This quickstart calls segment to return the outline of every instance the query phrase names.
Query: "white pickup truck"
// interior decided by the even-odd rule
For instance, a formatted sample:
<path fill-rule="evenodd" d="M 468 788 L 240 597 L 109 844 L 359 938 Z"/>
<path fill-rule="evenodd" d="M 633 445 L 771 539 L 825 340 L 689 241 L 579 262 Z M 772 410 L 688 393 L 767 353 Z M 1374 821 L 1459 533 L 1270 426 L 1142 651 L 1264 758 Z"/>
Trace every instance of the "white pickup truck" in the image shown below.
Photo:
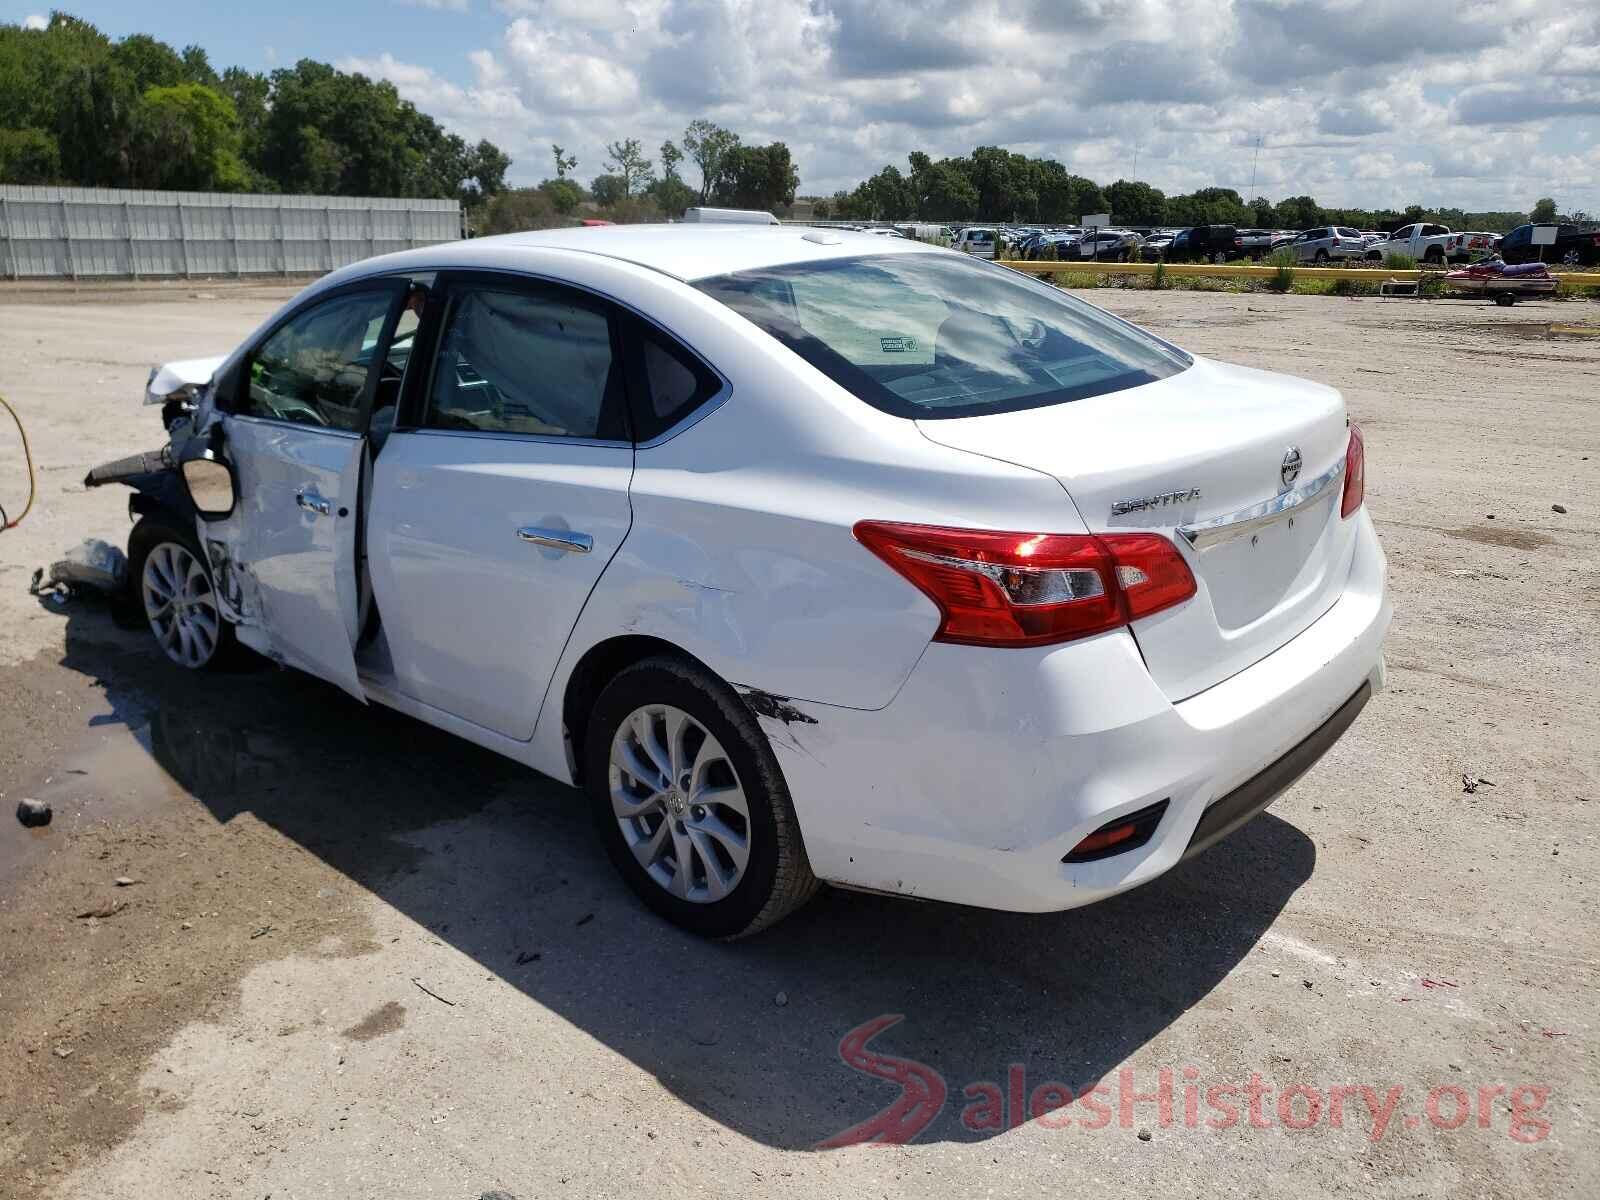
<path fill-rule="evenodd" d="M 1490 252 L 1495 248 L 1497 237 L 1491 233 L 1452 232 L 1447 226 L 1434 223 L 1415 223 L 1396 230 L 1388 239 L 1369 247 L 1366 257 L 1370 260 L 1388 260 L 1396 254 L 1404 254 L 1419 262 L 1440 264 L 1469 261 L 1478 254 Z"/>

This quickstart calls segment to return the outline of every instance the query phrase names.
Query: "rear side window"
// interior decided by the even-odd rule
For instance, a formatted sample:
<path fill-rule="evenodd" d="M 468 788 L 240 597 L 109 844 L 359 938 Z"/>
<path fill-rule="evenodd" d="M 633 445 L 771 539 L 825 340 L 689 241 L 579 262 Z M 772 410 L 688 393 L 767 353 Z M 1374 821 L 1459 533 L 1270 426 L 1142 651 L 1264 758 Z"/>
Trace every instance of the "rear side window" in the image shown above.
<path fill-rule="evenodd" d="M 958 417 L 1037 407 L 1105 394 L 1176 374 L 1191 365 L 1188 357 L 1135 328 L 1048 285 L 960 254 L 907 253 L 801 263 L 711 278 L 695 285 L 746 318 L 857 397 L 891 414 L 920 419 Z"/>
<path fill-rule="evenodd" d="M 465 285 L 452 290 L 435 361 L 422 425 L 427 428 L 491 433 L 625 441 L 627 433 L 622 372 L 614 354 L 610 314 L 580 298 L 556 291 L 522 291 L 510 287 Z"/>
<path fill-rule="evenodd" d="M 644 402 L 635 408 L 635 439 L 646 443 L 671 428 L 718 393 L 722 386 L 722 380 L 695 356 L 659 331 L 647 329 L 640 338 L 641 362 L 647 393 Z"/>

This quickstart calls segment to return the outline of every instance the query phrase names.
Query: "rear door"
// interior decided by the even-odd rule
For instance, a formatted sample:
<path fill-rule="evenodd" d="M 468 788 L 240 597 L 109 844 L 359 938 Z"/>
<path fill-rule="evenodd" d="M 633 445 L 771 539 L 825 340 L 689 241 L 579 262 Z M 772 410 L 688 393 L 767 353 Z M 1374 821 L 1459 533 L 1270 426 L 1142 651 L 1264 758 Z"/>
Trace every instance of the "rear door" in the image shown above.
<path fill-rule="evenodd" d="M 251 579 L 274 656 L 364 699 L 353 656 L 359 609 L 356 549 L 361 473 L 367 414 L 381 374 L 382 353 L 404 300 L 406 285 L 402 280 L 376 280 L 355 285 L 317 299 L 290 316 L 256 346 L 224 389 L 231 389 L 223 422 L 227 452 L 238 470 L 241 497 L 233 562 Z"/>
<path fill-rule="evenodd" d="M 463 272 L 440 277 L 419 340 L 436 347 L 427 370 L 415 370 L 400 418 L 376 460 L 367 548 L 374 596 L 392 662 L 392 686 L 411 698 L 507 737 L 530 738 L 549 678 L 592 588 L 625 537 L 631 522 L 629 488 L 634 463 L 619 312 L 607 302 L 577 290 L 516 276 Z"/>

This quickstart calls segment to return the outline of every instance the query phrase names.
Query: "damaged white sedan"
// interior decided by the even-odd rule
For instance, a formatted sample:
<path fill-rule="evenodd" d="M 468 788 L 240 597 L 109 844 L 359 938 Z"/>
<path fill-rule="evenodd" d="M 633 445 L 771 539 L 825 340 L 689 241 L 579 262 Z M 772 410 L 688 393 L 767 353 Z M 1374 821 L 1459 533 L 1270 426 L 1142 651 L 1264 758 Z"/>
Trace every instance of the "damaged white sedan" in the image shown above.
<path fill-rule="evenodd" d="M 584 788 L 611 860 L 650 907 L 691 930 L 723 938 L 759 930 L 806 901 L 819 882 L 1018 911 L 1072 908 L 1146 882 L 1254 816 L 1337 739 L 1382 682 L 1386 562 L 1363 503 L 1364 445 L 1332 388 L 1196 358 L 1057 289 L 969 256 L 891 239 L 794 228 L 690 225 L 549 231 L 409 251 L 344 268 L 307 289 L 223 360 L 175 364 L 150 382 L 174 430 L 165 462 L 95 473 L 138 487 L 129 574 L 161 646 L 184 667 L 204 667 L 241 644 Z"/>

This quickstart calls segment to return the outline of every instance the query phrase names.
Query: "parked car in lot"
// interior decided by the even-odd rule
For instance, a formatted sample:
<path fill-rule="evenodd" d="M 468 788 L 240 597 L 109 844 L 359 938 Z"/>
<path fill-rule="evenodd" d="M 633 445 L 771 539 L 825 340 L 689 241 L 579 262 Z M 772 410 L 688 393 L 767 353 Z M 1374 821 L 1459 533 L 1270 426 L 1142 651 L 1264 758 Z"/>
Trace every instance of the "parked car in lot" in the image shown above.
<path fill-rule="evenodd" d="M 1575 224 L 1558 225 L 1554 245 L 1534 245 L 1532 239 L 1535 225 L 1525 224 L 1515 228 L 1504 236 L 1499 248 L 1501 257 L 1509 264 L 1541 261 L 1573 268 L 1600 265 L 1600 227 L 1581 227 Z"/>
<path fill-rule="evenodd" d="M 1077 244 L 1079 258 L 1101 261 L 1131 262 L 1137 260 L 1143 239 L 1137 233 L 1121 230 L 1099 230 L 1083 235 Z"/>
<path fill-rule="evenodd" d="M 1076 259 L 1079 255 L 1079 245 L 1085 231 L 1073 228 L 1046 232 L 1030 240 L 1023 253 L 1024 258 L 1035 259 L 1049 259 L 1053 256 L 1060 259 Z"/>
<path fill-rule="evenodd" d="M 1400 227 L 1387 239 L 1369 247 L 1366 258 L 1387 260 L 1397 254 L 1403 254 L 1418 262 L 1433 265 L 1462 262 L 1493 253 L 1499 240 L 1496 234 L 1485 232 L 1455 232 L 1442 224 L 1422 222 Z"/>
<path fill-rule="evenodd" d="M 1254 260 L 1259 260 L 1270 254 L 1278 242 L 1278 236 L 1275 231 L 1264 229 L 1238 229 L 1236 243 L 1242 256 Z"/>
<path fill-rule="evenodd" d="M 1243 257 L 1243 250 L 1238 229 L 1230 225 L 1203 225 L 1179 231 L 1166 256 L 1172 261 L 1207 261 L 1220 264 Z"/>
<path fill-rule="evenodd" d="M 990 227 L 969 226 L 962 229 L 956 237 L 954 248 L 962 252 L 973 255 L 979 258 L 992 259 L 996 258 L 997 236 L 996 231 Z"/>
<path fill-rule="evenodd" d="M 514 234 L 391 254 L 344 268 L 310 286 L 221 358 L 173 364 L 151 377 L 151 400 L 177 405 L 165 469 L 94 472 L 138 488 L 129 573 L 158 645 L 184 668 L 213 666 L 236 642 L 582 788 L 601 842 L 631 888 L 662 916 L 706 936 L 740 936 L 778 920 L 826 882 L 920 898 L 1031 912 L 1081 906 L 1153 879 L 1254 816 L 1335 741 L 1382 682 L 1386 560 L 1364 506 L 1364 443 L 1334 388 L 1193 356 L 1043 282 L 916 241 L 822 229 L 684 224 Z"/>
<path fill-rule="evenodd" d="M 1319 227 L 1304 231 L 1295 237 L 1288 247 L 1298 261 L 1323 264 L 1364 260 L 1367 247 L 1357 231 L 1346 227 Z"/>
<path fill-rule="evenodd" d="M 1179 231 L 1157 231 L 1143 240 L 1140 249 L 1140 258 L 1145 261 L 1158 261 L 1166 258 Z"/>

